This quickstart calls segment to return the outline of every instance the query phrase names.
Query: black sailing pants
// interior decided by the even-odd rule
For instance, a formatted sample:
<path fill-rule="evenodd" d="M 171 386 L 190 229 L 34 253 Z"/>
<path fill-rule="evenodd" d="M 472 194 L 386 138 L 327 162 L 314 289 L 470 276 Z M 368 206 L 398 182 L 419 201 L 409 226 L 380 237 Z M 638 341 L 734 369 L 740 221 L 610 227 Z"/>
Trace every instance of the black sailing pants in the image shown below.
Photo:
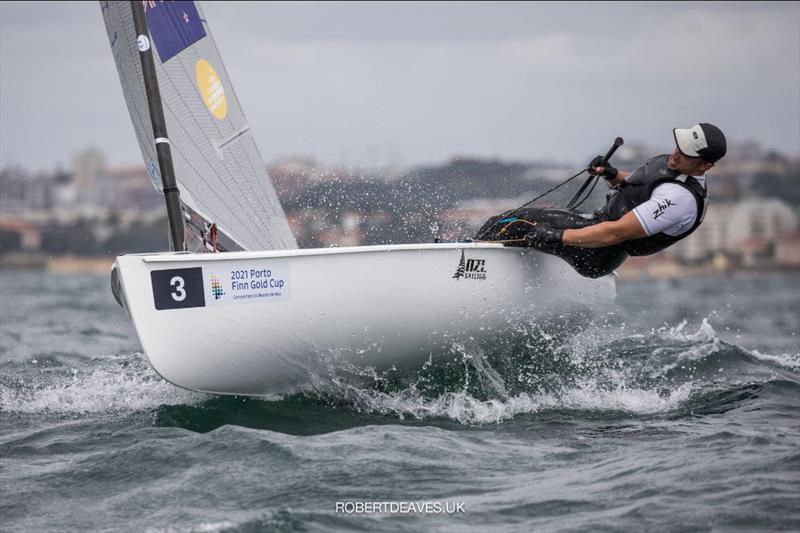
<path fill-rule="evenodd" d="M 532 207 L 518 209 L 490 218 L 476 234 L 475 240 L 483 241 L 502 242 L 508 246 L 527 246 L 524 237 L 533 224 L 540 222 L 545 223 L 557 229 L 578 229 L 599 223 L 601 220 L 577 211 L 560 208 L 540 208 Z M 548 249 L 546 253 L 561 257 L 584 277 L 597 278 L 610 274 L 626 260 L 628 255 L 620 244 L 601 248 L 584 248 L 560 244 Z"/>

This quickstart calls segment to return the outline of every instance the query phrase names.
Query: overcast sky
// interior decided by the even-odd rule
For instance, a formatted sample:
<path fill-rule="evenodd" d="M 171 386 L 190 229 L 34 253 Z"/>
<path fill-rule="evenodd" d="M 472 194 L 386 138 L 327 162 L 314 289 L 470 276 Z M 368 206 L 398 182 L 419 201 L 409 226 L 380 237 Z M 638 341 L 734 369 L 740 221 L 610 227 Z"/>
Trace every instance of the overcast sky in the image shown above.
<path fill-rule="evenodd" d="M 619 135 L 671 150 L 671 129 L 705 121 L 719 125 L 732 140 L 758 139 L 764 146 L 795 154 L 800 152 L 800 3 L 387 3 L 206 3 L 202 6 L 266 162 L 294 153 L 314 156 L 326 164 L 437 163 L 459 154 L 529 160 L 547 158 L 569 161 L 585 161 Z M 38 170 L 69 163 L 71 153 L 92 144 L 104 149 L 113 163 L 139 163 L 141 158 L 121 91 L 98 2 L 1 2 L 0 7 L 0 165 L 18 164 Z"/>

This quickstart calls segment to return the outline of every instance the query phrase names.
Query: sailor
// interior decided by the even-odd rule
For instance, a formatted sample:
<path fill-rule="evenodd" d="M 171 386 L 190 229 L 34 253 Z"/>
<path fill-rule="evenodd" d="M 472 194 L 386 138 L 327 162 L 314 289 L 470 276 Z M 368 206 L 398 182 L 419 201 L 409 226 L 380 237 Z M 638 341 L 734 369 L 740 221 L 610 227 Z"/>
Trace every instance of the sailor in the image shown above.
<path fill-rule="evenodd" d="M 500 241 L 512 246 L 528 246 L 563 258 L 582 275 L 594 278 L 610 274 L 629 257 L 655 254 L 690 235 L 701 224 L 708 203 L 705 174 L 726 154 L 726 139 L 721 130 L 712 124 L 700 123 L 686 129 L 673 129 L 676 146 L 672 153 L 656 156 L 631 172 L 618 170 L 598 156 L 590 163 L 589 172 L 605 178 L 612 189 L 604 206 L 593 214 L 585 214 L 574 210 L 545 208 L 525 208 L 490 219 L 479 232 L 475 239 Z"/>

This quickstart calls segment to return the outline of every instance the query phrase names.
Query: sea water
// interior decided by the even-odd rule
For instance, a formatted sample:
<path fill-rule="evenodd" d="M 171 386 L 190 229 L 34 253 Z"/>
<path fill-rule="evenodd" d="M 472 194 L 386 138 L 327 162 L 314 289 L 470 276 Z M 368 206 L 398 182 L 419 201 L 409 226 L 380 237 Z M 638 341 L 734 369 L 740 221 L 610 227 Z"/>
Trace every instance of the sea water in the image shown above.
<path fill-rule="evenodd" d="M 617 303 L 572 339 L 525 333 L 496 354 L 458 342 L 410 375 L 330 382 L 301 394 L 260 399 L 212 396 L 185 391 L 162 381 L 149 367 L 126 315 L 112 300 L 107 277 L 5 271 L 0 276 L 0 531 L 611 531 L 800 530 L 800 277 L 797 273 L 669 281 L 619 282 Z"/>

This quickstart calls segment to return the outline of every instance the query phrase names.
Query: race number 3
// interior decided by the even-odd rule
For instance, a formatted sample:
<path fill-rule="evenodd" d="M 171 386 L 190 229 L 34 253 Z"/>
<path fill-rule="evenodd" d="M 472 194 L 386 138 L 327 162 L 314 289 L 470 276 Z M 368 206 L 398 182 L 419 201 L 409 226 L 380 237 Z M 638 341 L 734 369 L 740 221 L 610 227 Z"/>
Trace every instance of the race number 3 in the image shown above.
<path fill-rule="evenodd" d="M 205 307 L 202 267 L 193 268 L 160 270 L 151 272 L 151 278 L 155 307 L 158 310 L 197 307 Z"/>
<path fill-rule="evenodd" d="M 171 280 L 170 284 L 176 289 L 172 294 L 172 298 L 176 301 L 183 301 L 186 296 L 186 291 L 184 290 L 185 280 L 180 276 L 174 276 Z"/>

